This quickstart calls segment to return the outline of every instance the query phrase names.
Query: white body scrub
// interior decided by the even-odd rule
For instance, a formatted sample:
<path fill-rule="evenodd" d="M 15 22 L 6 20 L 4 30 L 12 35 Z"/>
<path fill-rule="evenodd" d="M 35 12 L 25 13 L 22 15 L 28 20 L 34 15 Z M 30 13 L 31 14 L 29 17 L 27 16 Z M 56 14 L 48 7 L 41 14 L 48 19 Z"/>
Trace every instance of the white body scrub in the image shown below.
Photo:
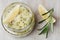
<path fill-rule="evenodd" d="M 5 13 L 3 15 L 3 19 L 2 17 L 3 21 L 2 21 L 4 29 L 8 31 L 6 32 L 8 32 L 14 35 L 20 36 L 20 37 L 28 35 L 33 29 L 35 23 L 34 16 L 30 8 L 27 6 L 25 4 L 16 2 L 17 3 L 13 3 L 5 9 L 3 13 Z"/>

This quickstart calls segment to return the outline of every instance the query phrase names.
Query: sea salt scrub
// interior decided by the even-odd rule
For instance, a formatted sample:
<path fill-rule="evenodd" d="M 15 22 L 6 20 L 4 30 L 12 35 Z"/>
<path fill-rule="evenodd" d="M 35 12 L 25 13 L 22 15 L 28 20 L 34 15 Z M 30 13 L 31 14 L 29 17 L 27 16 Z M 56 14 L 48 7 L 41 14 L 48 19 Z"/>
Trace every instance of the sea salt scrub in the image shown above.
<path fill-rule="evenodd" d="M 33 29 L 35 23 L 34 16 L 34 15 L 31 10 L 27 5 L 23 3 L 16 2 L 14 3 L 13 3 L 7 7 L 5 9 L 2 16 L 4 17 L 2 17 L 3 21 L 2 22 L 4 29 L 6 29 L 8 33 L 10 33 L 14 35 L 20 36 L 20 37 L 28 35 L 30 32 L 31 34 L 31 32 Z"/>

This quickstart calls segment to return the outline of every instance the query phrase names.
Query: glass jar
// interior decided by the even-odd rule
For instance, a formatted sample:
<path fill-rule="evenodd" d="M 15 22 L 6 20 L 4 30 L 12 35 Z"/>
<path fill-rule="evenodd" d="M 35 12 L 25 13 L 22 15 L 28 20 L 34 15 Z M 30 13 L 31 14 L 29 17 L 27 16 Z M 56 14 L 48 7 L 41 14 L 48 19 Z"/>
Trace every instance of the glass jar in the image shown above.
<path fill-rule="evenodd" d="M 11 34 L 17 36 L 22 37 L 28 35 L 30 32 L 31 34 L 32 29 L 33 30 L 35 22 L 34 15 L 31 10 L 26 4 L 20 2 L 16 2 L 11 4 L 7 7 L 6 7 L 1 18 L 2 25 L 5 30 L 6 31 Z M 24 27 L 20 29 L 16 29 L 8 27 L 8 25 L 3 23 L 3 21 L 5 18 L 5 16 L 17 5 L 19 5 L 26 8 L 27 11 L 28 9 L 28 11 L 31 15 L 32 16 L 30 20 L 31 20 L 30 23 L 31 24 L 29 24 Z M 28 17 L 29 17 L 29 16 L 28 15 Z M 19 20 L 19 19 L 18 18 L 18 20 Z M 16 19 L 16 21 L 17 21 L 17 20 Z M 28 21 L 29 23 L 29 20 Z"/>

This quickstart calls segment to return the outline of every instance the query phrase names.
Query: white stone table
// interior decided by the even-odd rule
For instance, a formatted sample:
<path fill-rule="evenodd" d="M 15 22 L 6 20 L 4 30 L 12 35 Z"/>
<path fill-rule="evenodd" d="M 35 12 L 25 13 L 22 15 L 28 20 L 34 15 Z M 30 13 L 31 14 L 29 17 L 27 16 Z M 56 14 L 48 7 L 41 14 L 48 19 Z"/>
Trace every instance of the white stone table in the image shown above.
<path fill-rule="evenodd" d="M 1 24 L 1 20 L 0 21 L 0 40 L 56 40 L 60 40 L 60 0 L 0 0 L 0 20 L 1 18 L 1 16 L 3 11 L 6 6 L 14 2 L 21 2 L 25 3 L 29 5 L 36 16 L 35 15 L 36 19 L 37 19 L 35 29 L 33 30 L 31 34 L 23 38 L 20 38 L 14 37 L 6 32 L 3 28 Z M 56 24 L 54 26 L 54 32 L 49 34 L 49 37 L 46 39 L 45 36 L 46 35 L 38 35 L 39 32 L 37 30 L 38 27 L 41 27 L 41 25 L 37 25 L 37 23 L 39 20 L 38 19 L 40 19 L 40 16 L 38 14 L 38 9 L 37 9 L 39 4 L 41 4 L 45 6 L 46 8 L 47 9 L 54 8 L 54 11 L 55 9 L 53 16 L 54 14 L 54 16 L 57 20 Z"/>

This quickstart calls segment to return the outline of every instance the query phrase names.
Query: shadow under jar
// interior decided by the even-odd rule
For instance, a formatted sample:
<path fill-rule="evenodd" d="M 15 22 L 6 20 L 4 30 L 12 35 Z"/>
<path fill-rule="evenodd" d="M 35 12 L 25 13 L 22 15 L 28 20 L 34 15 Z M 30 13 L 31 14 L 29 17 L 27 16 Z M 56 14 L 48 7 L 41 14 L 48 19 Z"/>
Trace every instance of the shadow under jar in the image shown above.
<path fill-rule="evenodd" d="M 31 34 L 32 29 L 33 30 L 35 22 L 34 15 L 31 10 L 26 4 L 18 2 L 16 2 L 11 4 L 7 7 L 6 7 L 1 18 L 2 25 L 5 30 L 9 33 L 16 36 L 22 37 L 28 35 L 30 32 Z"/>

